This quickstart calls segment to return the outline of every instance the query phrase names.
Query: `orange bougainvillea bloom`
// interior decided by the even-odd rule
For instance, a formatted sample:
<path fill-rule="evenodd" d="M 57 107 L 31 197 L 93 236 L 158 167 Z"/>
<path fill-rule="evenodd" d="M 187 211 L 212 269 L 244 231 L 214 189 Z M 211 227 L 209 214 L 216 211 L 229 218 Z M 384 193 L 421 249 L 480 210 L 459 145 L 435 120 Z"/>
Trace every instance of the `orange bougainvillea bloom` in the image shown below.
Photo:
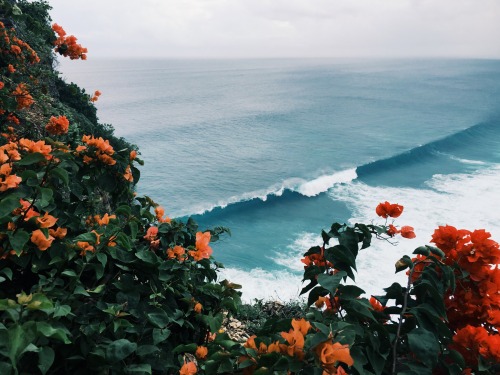
<path fill-rule="evenodd" d="M 4 177 L 5 178 L 0 177 L 0 192 L 3 192 L 9 189 L 16 188 L 17 188 L 22 181 L 22 178 L 16 175 L 11 175 Z"/>
<path fill-rule="evenodd" d="M 197 373 L 197 368 L 195 363 L 193 362 L 185 362 L 181 368 L 179 372 L 179 375 L 193 375 Z"/>
<path fill-rule="evenodd" d="M 39 250 L 44 251 L 48 249 L 51 245 L 54 239 L 54 237 L 50 236 L 47 238 L 43 232 L 39 229 L 33 231 L 30 239 L 32 243 L 33 243 L 37 246 Z"/>
<path fill-rule="evenodd" d="M 12 94 L 15 98 L 17 103 L 17 108 L 18 110 L 29 107 L 30 106 L 34 103 L 33 97 L 31 96 L 27 90 L 26 86 L 24 83 L 20 83 L 12 93 Z"/>
<path fill-rule="evenodd" d="M 149 228 L 148 229 L 145 236 L 144 235 L 144 239 L 149 240 L 147 241 L 152 241 L 156 239 L 158 232 L 158 227 L 153 226 Z"/>
<path fill-rule="evenodd" d="M 445 226 L 440 226 L 434 231 L 431 242 L 435 243 L 437 247 L 447 254 L 448 257 L 450 255 L 447 253 L 453 250 L 457 251 L 461 251 L 463 247 L 469 240 L 470 232 L 467 230 L 459 230 L 452 226 L 447 225 Z"/>
<path fill-rule="evenodd" d="M 67 229 L 65 228 L 57 228 L 57 230 L 51 229 L 49 229 L 49 234 L 55 238 L 59 239 L 63 239 L 67 234 Z"/>
<path fill-rule="evenodd" d="M 194 306 L 193 310 L 197 313 L 201 313 L 201 312 L 203 308 L 202 304 L 198 302 L 194 305 Z"/>
<path fill-rule="evenodd" d="M 203 346 L 198 346 L 196 350 L 195 354 L 198 359 L 204 359 L 206 358 L 208 354 L 208 350 L 207 347 Z"/>
<path fill-rule="evenodd" d="M 133 182 L 133 176 L 132 174 L 130 165 L 128 165 L 123 176 L 126 181 Z"/>
<path fill-rule="evenodd" d="M 131 161 L 135 160 L 137 156 L 137 152 L 134 150 L 133 150 L 130 152 L 129 159 Z"/>
<path fill-rule="evenodd" d="M 83 241 L 79 241 L 78 240 L 77 245 L 81 250 L 80 254 L 81 256 L 85 256 L 87 252 L 95 252 L 95 248 L 89 242 Z"/>
<path fill-rule="evenodd" d="M 49 160 L 53 157 L 49 154 L 52 152 L 52 146 L 48 145 L 42 140 L 35 142 L 28 139 L 23 138 L 19 140 L 19 145 L 22 150 L 26 150 L 30 153 L 38 153 L 36 152 L 43 154 L 47 160 Z"/>
<path fill-rule="evenodd" d="M 155 210 L 155 215 L 158 221 L 162 223 L 170 223 L 171 221 L 171 219 L 167 216 L 164 217 L 165 213 L 163 207 L 159 206 L 156 206 L 154 212 Z"/>
<path fill-rule="evenodd" d="M 182 261 L 184 260 L 184 256 L 186 252 L 184 248 L 181 246 L 175 246 L 172 250 L 172 248 L 167 249 L 167 257 L 170 259 L 176 259 L 180 261 Z"/>
<path fill-rule="evenodd" d="M 189 251 L 189 255 L 192 256 L 195 261 L 198 261 L 202 259 L 207 259 L 211 257 L 212 251 L 211 247 L 208 245 L 210 241 L 211 235 L 209 231 L 203 233 L 201 232 L 196 232 L 196 250 Z"/>
<path fill-rule="evenodd" d="M 395 218 L 399 217 L 402 213 L 404 208 L 402 205 L 394 204 L 392 204 L 386 201 L 387 202 L 381 203 L 376 207 L 376 211 L 377 215 L 382 217 L 385 218 L 390 217 Z"/>
<path fill-rule="evenodd" d="M 92 153 L 92 156 L 94 156 L 103 163 L 107 165 L 112 165 L 116 164 L 116 160 L 111 157 L 114 153 L 114 148 L 110 145 L 108 140 L 103 139 L 102 137 L 97 138 L 87 135 L 82 136 L 82 140 L 87 146 L 95 148 L 95 152 Z M 87 155 L 86 154 L 83 158 L 85 163 L 89 163 L 95 159 Z M 77 147 L 76 151 L 79 152 L 88 150 L 88 147 L 84 149 Z"/>
<path fill-rule="evenodd" d="M 101 94 L 101 92 L 97 90 L 94 93 L 94 94 L 90 99 L 91 102 L 96 102 Z"/>
<path fill-rule="evenodd" d="M 398 233 L 400 232 L 394 225 L 390 224 L 386 232 L 389 236 L 393 237 Z"/>
<path fill-rule="evenodd" d="M 402 237 L 410 239 L 415 238 L 416 236 L 414 232 L 414 228 L 410 226 L 403 226 L 400 232 Z"/>
<path fill-rule="evenodd" d="M 288 342 L 288 345 L 284 344 L 280 345 L 281 352 L 290 356 L 295 356 L 299 359 L 302 359 L 304 355 L 303 349 L 305 340 L 303 334 L 298 330 L 290 329 L 290 332 L 281 332 L 281 336 Z"/>
<path fill-rule="evenodd" d="M 65 134 L 68 132 L 69 124 L 69 120 L 64 116 L 60 116 L 56 117 L 52 116 L 49 120 L 49 121 L 45 127 L 46 130 L 51 134 L 56 135 L 60 135 Z"/>
<path fill-rule="evenodd" d="M 369 301 L 374 311 L 383 312 L 385 308 L 377 299 L 372 296 Z"/>
<path fill-rule="evenodd" d="M 300 319 L 292 319 L 291 323 L 294 330 L 299 331 L 300 331 L 304 337 L 311 328 L 311 324 L 303 318 Z"/>
<path fill-rule="evenodd" d="M 95 215 L 94 218 L 95 222 L 96 221 L 99 226 L 108 225 L 110 220 L 112 219 L 116 219 L 116 215 L 108 215 L 108 213 L 105 213 L 102 217 L 102 219 L 99 215 Z"/>
<path fill-rule="evenodd" d="M 322 343 L 316 347 L 316 352 L 323 368 L 331 374 L 336 372 L 337 370 L 336 366 L 337 362 L 342 362 L 350 366 L 351 366 L 355 363 L 350 355 L 350 351 L 348 345 L 343 345 L 337 342 L 333 344 L 330 340 Z"/>
<path fill-rule="evenodd" d="M 46 212 L 43 217 L 38 217 L 36 220 L 40 228 L 49 228 L 53 226 L 54 226 L 58 219 L 51 215 L 50 215 Z"/>

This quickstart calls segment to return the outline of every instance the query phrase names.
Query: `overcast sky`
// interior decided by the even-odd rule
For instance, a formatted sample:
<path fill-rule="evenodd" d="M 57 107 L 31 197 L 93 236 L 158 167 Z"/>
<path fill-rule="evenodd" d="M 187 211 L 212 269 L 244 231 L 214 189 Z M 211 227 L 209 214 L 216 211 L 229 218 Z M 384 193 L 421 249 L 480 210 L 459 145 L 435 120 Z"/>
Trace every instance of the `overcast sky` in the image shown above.
<path fill-rule="evenodd" d="M 253 57 L 465 57 L 500 58 L 500 0 L 50 0 L 53 21 L 64 27 L 68 34 L 74 34 L 82 45 L 89 49 L 89 60 L 93 57 L 228 57 L 232 58 Z"/>

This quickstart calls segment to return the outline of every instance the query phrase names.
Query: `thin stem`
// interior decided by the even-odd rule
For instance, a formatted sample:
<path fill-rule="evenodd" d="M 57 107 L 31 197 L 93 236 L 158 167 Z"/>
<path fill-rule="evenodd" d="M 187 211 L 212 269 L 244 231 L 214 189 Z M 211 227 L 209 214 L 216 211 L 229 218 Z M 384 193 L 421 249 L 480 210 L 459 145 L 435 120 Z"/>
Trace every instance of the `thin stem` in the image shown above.
<path fill-rule="evenodd" d="M 414 269 L 415 269 L 415 264 L 409 273 L 406 291 L 404 297 L 402 309 L 399 319 L 396 335 L 393 346 L 393 359 L 392 370 L 391 374 L 396 374 L 397 354 L 397 347 L 401 330 L 401 326 L 402 328 L 404 314 L 406 313 L 408 302 L 408 298 L 410 290 L 411 285 L 411 281 Z"/>

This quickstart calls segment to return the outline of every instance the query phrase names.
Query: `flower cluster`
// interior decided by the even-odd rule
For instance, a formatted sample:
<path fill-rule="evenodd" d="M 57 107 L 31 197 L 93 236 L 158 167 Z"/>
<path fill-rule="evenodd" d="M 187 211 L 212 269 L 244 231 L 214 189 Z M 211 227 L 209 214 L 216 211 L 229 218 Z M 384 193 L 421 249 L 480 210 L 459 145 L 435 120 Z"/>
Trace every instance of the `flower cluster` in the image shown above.
<path fill-rule="evenodd" d="M 20 177 L 12 173 L 13 162 L 20 160 L 21 157 L 18 151 L 17 143 L 10 142 L 0 147 L 0 192 L 3 192 L 9 189 L 13 189 L 18 187 L 22 180 Z"/>
<path fill-rule="evenodd" d="M 101 97 L 101 92 L 98 90 L 97 89 L 94 93 L 94 94 L 91 98 L 90 96 L 90 101 L 92 102 L 96 102 L 98 99 L 100 95 Z"/>
<path fill-rule="evenodd" d="M 51 134 L 56 135 L 60 135 L 65 134 L 68 132 L 69 124 L 69 120 L 64 116 L 60 116 L 56 117 L 52 116 L 49 120 L 49 121 L 45 127 L 46 130 Z"/>
<path fill-rule="evenodd" d="M 77 43 L 77 39 L 74 35 L 67 36 L 63 28 L 56 23 L 52 25 L 52 29 L 55 31 L 58 36 L 54 43 L 55 47 L 55 51 L 64 56 L 69 58 L 73 60 L 78 59 L 86 60 L 88 50 Z"/>
<path fill-rule="evenodd" d="M 244 346 L 247 350 L 248 355 L 240 357 L 239 362 L 250 360 L 255 363 L 259 357 L 272 353 L 278 353 L 282 355 L 294 358 L 299 361 L 305 360 L 305 353 L 304 348 L 306 335 L 312 328 L 310 323 L 306 320 L 302 318 L 300 319 L 293 319 L 291 322 L 292 327 L 288 332 L 284 331 L 280 333 L 281 340 L 272 341 L 267 344 L 254 335 L 248 338 Z M 344 363 L 348 366 L 352 366 L 354 362 L 350 354 L 350 350 L 348 345 L 343 345 L 330 339 L 318 344 L 314 349 L 314 353 L 319 363 L 325 374 L 346 374 L 340 363 Z M 256 366 L 253 366 L 246 369 L 246 374 L 252 374 Z"/>
<path fill-rule="evenodd" d="M 112 165 L 116 164 L 116 160 L 112 156 L 114 153 L 114 148 L 110 145 L 108 140 L 103 139 L 102 137 L 96 138 L 94 136 L 84 135 L 82 138 L 82 142 L 88 146 L 81 145 L 76 148 L 77 153 L 87 152 L 83 157 L 84 163 L 89 164 L 97 159 L 98 160 L 107 165 Z"/>
<path fill-rule="evenodd" d="M 12 91 L 12 96 L 15 97 L 17 104 L 17 109 L 19 110 L 30 107 L 34 102 L 33 98 L 30 93 L 29 93 L 25 84 L 24 83 L 20 83 L 20 85 L 19 83 L 13 92 Z"/>
<path fill-rule="evenodd" d="M 376 208 L 376 214 L 381 217 L 386 219 L 390 217 L 393 218 L 398 218 L 402 213 L 404 209 L 404 206 L 397 204 L 392 204 L 387 201 L 383 203 L 379 203 Z M 386 230 L 386 234 L 393 238 L 396 234 L 400 234 L 402 237 L 410 239 L 415 238 L 414 228 L 410 226 L 402 226 L 401 229 L 397 229 L 397 227 L 392 224 L 389 224 Z"/>
<path fill-rule="evenodd" d="M 24 69 L 24 65 L 29 64 L 33 64 L 38 63 L 40 59 L 36 52 L 24 41 L 16 37 L 14 33 L 6 29 L 4 23 L 0 22 L 0 45 L 2 54 L 7 54 L 12 56 L 14 61 L 15 61 L 19 64 L 15 67 L 11 64 L 8 65 L 8 69 L 10 73 L 14 73 L 17 68 Z"/>
<path fill-rule="evenodd" d="M 446 292 L 445 303 L 448 321 L 448 325 L 455 333 L 451 347 L 459 351 L 464 357 L 468 366 L 476 368 L 478 355 L 493 362 L 500 362 L 500 352 L 497 348 L 500 344 L 500 271 L 500 251 L 499 244 L 490 238 L 491 234 L 482 229 L 471 231 L 447 225 L 438 227 L 434 232 L 431 240 L 445 255 L 440 259 L 443 264 L 454 267 L 457 280 L 455 290 Z M 414 266 L 411 282 L 415 283 L 425 268 L 431 266 L 433 262 L 427 261 L 426 256 L 420 255 L 413 259 Z"/>

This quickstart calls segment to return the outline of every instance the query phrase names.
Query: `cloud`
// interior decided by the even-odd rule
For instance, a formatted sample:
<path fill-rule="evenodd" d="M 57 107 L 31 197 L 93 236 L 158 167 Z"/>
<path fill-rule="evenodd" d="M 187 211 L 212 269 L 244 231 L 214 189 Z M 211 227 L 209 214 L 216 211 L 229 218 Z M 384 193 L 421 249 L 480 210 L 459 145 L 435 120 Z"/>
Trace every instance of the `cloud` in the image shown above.
<path fill-rule="evenodd" d="M 140 1 L 118 0 L 51 0 L 53 20 L 64 26 L 68 32 L 76 35 L 81 43 L 89 48 L 90 56 L 181 57 L 313 57 L 360 56 L 383 57 L 500 57 L 500 44 L 496 38 L 500 33 L 500 2 L 496 0 L 397 0 L 146 0 Z"/>

